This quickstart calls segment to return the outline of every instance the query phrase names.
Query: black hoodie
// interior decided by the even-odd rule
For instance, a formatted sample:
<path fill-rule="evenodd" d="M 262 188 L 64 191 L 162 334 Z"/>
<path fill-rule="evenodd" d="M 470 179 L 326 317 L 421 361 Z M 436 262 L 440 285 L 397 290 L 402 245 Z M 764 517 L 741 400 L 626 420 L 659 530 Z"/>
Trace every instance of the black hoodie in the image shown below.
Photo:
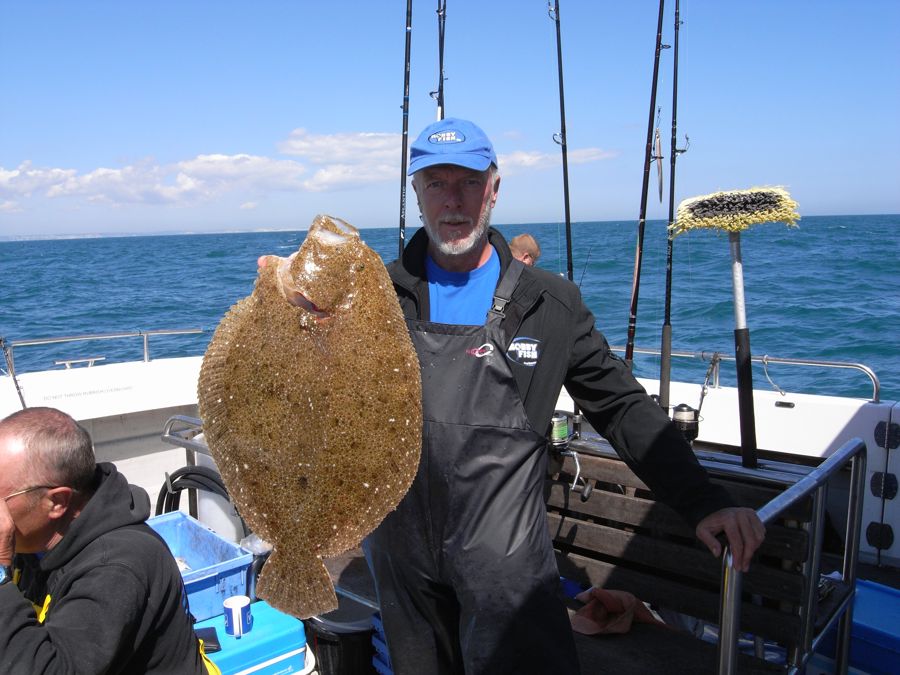
<path fill-rule="evenodd" d="M 42 556 L 18 555 L 14 561 L 18 586 L 11 583 L 0 587 L 0 672 L 5 675 L 68 674 L 120 674 L 201 675 L 207 672 L 200 658 L 180 571 L 164 541 L 144 522 L 150 514 L 149 498 L 143 489 L 130 485 L 111 463 L 100 463 L 95 470 L 95 492 L 59 543 Z"/>

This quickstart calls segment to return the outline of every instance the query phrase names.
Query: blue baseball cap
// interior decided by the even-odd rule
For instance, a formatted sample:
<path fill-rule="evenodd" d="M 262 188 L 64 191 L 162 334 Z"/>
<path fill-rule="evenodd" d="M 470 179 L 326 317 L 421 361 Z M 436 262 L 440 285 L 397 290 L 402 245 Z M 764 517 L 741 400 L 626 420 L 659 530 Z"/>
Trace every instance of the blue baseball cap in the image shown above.
<path fill-rule="evenodd" d="M 497 158 L 491 142 L 483 131 L 471 121 L 454 118 L 446 118 L 431 124 L 425 128 L 411 146 L 408 176 L 425 168 L 440 164 L 451 164 L 483 172 L 492 164 L 497 164 Z"/>

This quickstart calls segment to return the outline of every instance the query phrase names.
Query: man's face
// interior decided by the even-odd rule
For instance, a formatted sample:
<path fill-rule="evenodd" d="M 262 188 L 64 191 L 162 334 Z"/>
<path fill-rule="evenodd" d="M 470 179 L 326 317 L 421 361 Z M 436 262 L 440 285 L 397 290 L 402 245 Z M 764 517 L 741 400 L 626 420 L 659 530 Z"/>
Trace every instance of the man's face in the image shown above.
<path fill-rule="evenodd" d="M 36 485 L 41 482 L 30 481 L 25 470 L 21 440 L 14 436 L 0 434 L 0 499 L 4 499 L 6 507 L 15 526 L 15 553 L 32 553 L 41 551 L 46 540 L 46 531 L 50 522 L 42 503 L 43 499 L 46 495 L 46 488 L 42 487 L 19 494 L 14 494 Z"/>
<path fill-rule="evenodd" d="M 481 172 L 453 165 L 436 165 L 416 173 L 413 182 L 425 228 L 433 245 L 444 255 L 460 255 L 468 253 L 482 240 L 490 222 L 491 209 L 496 201 L 499 184 L 499 176 L 495 176 L 491 169 Z"/>

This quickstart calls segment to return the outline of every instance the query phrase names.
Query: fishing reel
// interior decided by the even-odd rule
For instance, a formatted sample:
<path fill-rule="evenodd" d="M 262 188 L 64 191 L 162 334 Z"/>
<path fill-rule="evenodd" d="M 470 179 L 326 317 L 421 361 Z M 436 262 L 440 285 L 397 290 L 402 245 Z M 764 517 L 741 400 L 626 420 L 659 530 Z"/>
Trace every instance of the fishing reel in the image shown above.
<path fill-rule="evenodd" d="M 682 403 L 672 408 L 671 418 L 674 424 L 688 443 L 692 444 L 695 439 L 699 436 L 699 409 L 695 409 L 686 403 Z M 652 393 L 651 398 L 658 404 L 660 404 L 660 397 Z M 665 411 L 668 416 L 669 412 L 667 408 Z"/>
<path fill-rule="evenodd" d="M 570 441 L 580 437 L 582 417 L 579 413 L 572 413 L 556 410 L 551 420 L 550 441 L 551 448 L 560 460 L 564 457 L 571 457 L 575 465 L 575 475 L 569 489 L 580 494 L 581 501 L 585 502 L 589 499 L 593 489 L 593 485 L 581 476 L 581 469 L 578 452 L 569 449 Z"/>
<path fill-rule="evenodd" d="M 568 449 L 569 442 L 574 439 L 580 437 L 580 433 L 582 417 L 579 413 L 570 413 L 566 411 L 556 410 L 551 419 L 551 424 L 549 441 L 554 450 L 562 452 Z"/>
<path fill-rule="evenodd" d="M 672 412 L 672 420 L 676 427 L 682 434 L 690 445 L 699 435 L 699 410 L 693 408 L 687 404 L 681 403 L 674 408 Z"/>

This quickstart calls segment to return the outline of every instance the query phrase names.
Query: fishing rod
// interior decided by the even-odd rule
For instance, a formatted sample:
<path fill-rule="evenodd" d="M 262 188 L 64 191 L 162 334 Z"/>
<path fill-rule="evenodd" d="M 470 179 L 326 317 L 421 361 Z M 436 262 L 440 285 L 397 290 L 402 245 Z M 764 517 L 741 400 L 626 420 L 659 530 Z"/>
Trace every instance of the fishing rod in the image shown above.
<path fill-rule="evenodd" d="M 445 107 L 444 98 L 444 83 L 445 79 L 444 70 L 444 44 L 446 13 L 446 0 L 437 0 L 438 32 L 439 37 L 438 42 L 438 60 L 439 64 L 438 85 L 437 90 L 430 92 L 430 96 L 437 101 L 437 120 L 443 120 Z"/>
<path fill-rule="evenodd" d="M 669 400 L 671 376 L 671 357 L 672 353 L 671 334 L 671 302 L 673 267 L 673 244 L 674 240 L 672 229 L 674 221 L 675 195 L 675 171 L 677 155 L 686 152 L 689 141 L 686 135 L 686 148 L 677 149 L 677 121 L 679 33 L 681 23 L 680 16 L 679 0 L 675 0 L 673 56 L 672 113 L 670 152 L 670 170 L 666 270 L 664 322 L 662 327 L 661 348 L 659 404 L 665 411 L 669 412 Z"/>
<path fill-rule="evenodd" d="M 559 10 L 559 1 L 555 0 L 552 3 L 548 0 L 548 16 L 555 22 L 556 34 L 559 90 L 560 114 L 561 124 L 559 133 L 553 135 L 553 140 L 561 146 L 563 175 L 564 203 L 567 259 L 567 277 L 571 282 L 573 279 L 573 262 L 569 194 L 566 131 L 562 53 L 561 40 L 561 30 Z"/>
<path fill-rule="evenodd" d="M 574 281 L 572 242 L 568 174 L 564 84 L 561 39 L 561 25 L 559 9 L 559 0 L 548 1 L 548 17 L 554 21 L 556 34 L 560 114 L 560 132 L 553 135 L 553 140 L 560 146 L 563 172 L 564 207 L 566 241 L 567 263 L 567 277 L 569 281 Z M 581 422 L 581 417 L 578 404 L 576 402 L 573 406 L 573 432 L 576 436 L 580 434 Z M 590 492 L 584 492 L 581 498 L 586 499 Z M 577 454 L 574 459 L 577 463 Z"/>
<path fill-rule="evenodd" d="M 402 257 L 405 245 L 406 201 L 408 137 L 409 107 L 410 71 L 411 49 L 412 13 L 412 0 L 407 0 L 405 39 L 404 84 L 404 91 L 402 109 L 402 145 L 399 224 L 399 257 Z"/>
<path fill-rule="evenodd" d="M 624 358 L 630 368 L 633 363 L 634 347 L 643 246 L 650 169 L 652 153 L 654 112 L 656 107 L 656 98 L 658 78 L 660 54 L 662 47 L 662 33 L 664 6 L 664 0 L 660 0 L 657 32 L 647 135 L 646 142 L 638 232 L 629 320 L 626 346 Z"/>

